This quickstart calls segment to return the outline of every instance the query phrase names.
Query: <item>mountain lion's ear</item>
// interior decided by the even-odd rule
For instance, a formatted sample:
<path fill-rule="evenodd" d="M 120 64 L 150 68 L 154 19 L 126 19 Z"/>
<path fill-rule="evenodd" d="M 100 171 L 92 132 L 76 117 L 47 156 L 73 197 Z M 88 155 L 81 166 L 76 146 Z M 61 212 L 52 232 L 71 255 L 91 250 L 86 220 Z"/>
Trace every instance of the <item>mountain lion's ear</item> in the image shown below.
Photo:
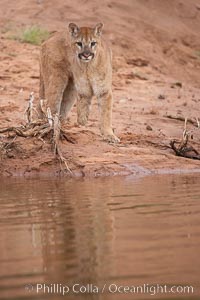
<path fill-rule="evenodd" d="M 69 24 L 68 28 L 69 26 L 69 31 L 73 37 L 77 37 L 78 34 L 80 30 L 78 26 L 77 25 L 73 23 L 69 23 Z"/>
<path fill-rule="evenodd" d="M 99 23 L 94 27 L 94 31 L 95 35 L 100 36 L 102 34 L 103 24 L 104 23 Z"/>

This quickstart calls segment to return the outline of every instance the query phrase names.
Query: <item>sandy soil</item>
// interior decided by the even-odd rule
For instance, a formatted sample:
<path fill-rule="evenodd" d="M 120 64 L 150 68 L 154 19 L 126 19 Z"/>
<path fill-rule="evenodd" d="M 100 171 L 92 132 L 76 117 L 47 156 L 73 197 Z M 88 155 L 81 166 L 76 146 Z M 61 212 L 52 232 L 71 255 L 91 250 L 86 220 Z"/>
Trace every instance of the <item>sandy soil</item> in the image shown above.
<path fill-rule="evenodd" d="M 109 145 L 102 140 L 98 128 L 98 108 L 95 98 L 94 100 L 89 122 L 87 127 L 76 127 L 76 107 L 73 108 L 65 128 L 69 136 L 75 140 L 75 145 L 66 141 L 62 141 L 62 150 L 74 175 L 79 176 L 92 176 L 126 174 L 142 174 L 174 172 L 200 171 L 200 162 L 175 156 L 172 150 L 168 147 L 171 139 L 180 138 L 183 132 L 184 122 L 167 118 L 167 114 L 192 118 L 200 117 L 200 30 L 200 5 L 199 0 L 182 1 L 136 0 L 117 0 L 87 1 L 51 0 L 47 1 L 39 0 L 20 0 L 16 2 L 4 0 L 0 0 L 1 7 L 0 14 L 1 33 L 0 38 L 0 59 L 1 63 L 0 82 L 0 127 L 24 124 L 24 112 L 27 106 L 30 92 L 34 91 L 38 100 L 39 76 L 39 68 L 38 64 L 39 46 L 24 44 L 8 38 L 14 31 L 28 25 L 37 24 L 50 30 L 62 30 L 70 20 L 82 25 L 92 25 L 101 20 L 105 23 L 105 34 L 111 42 L 114 56 L 113 67 L 114 72 L 113 79 L 114 102 L 113 115 L 113 126 L 116 134 L 120 137 L 121 141 L 119 145 Z M 61 170 L 59 162 L 55 159 L 48 141 L 44 143 L 36 138 L 16 138 L 15 147 L 6 155 L 1 155 L 0 168 L 0 174 L 6 176 L 18 176 L 57 175 L 64 174 Z M 194 135 L 195 148 L 200 149 L 198 136 Z M 5 140 L 5 134 L 0 134 L 0 141 Z M 183 87 L 175 85 L 178 81 Z"/>

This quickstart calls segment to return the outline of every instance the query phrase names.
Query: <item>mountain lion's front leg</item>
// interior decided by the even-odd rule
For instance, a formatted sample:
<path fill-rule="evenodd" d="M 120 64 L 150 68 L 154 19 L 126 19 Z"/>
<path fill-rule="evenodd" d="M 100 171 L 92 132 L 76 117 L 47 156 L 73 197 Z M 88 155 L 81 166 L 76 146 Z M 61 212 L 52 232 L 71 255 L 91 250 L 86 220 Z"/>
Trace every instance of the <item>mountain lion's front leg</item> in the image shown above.
<path fill-rule="evenodd" d="M 101 108 L 100 127 L 101 132 L 105 140 L 106 140 L 109 142 L 115 142 L 115 143 L 120 141 L 118 137 L 114 135 L 112 127 L 112 104 L 113 100 L 112 91 L 108 91 L 99 96 L 98 98 Z"/>
<path fill-rule="evenodd" d="M 54 151 L 56 154 L 57 150 L 60 136 L 60 127 L 61 107 L 63 96 L 64 91 L 66 86 L 68 82 L 68 78 L 66 77 L 61 77 L 53 75 L 52 76 L 46 79 L 44 87 L 45 91 L 45 97 L 47 100 L 47 108 L 49 108 L 52 116 L 53 118 L 53 141 Z M 54 69 L 51 73 L 53 74 Z M 59 74 L 57 73 L 55 72 L 55 74 Z"/>
<path fill-rule="evenodd" d="M 89 115 L 90 108 L 91 102 L 91 96 L 81 95 L 79 95 L 77 103 L 77 118 L 78 124 L 83 126 L 86 125 Z"/>

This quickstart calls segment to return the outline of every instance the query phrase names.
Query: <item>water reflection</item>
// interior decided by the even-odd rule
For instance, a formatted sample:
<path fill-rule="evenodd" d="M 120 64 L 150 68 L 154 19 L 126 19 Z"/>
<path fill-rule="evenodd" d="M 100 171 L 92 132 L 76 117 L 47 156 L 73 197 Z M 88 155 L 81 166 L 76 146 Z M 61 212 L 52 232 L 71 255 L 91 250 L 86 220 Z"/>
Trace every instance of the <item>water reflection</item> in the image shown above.
<path fill-rule="evenodd" d="M 24 288 L 26 284 L 44 283 L 48 285 L 53 284 L 62 284 L 71 287 L 76 283 L 84 285 L 91 284 L 103 289 L 104 283 L 128 286 L 145 284 L 192 285 L 197 289 L 199 285 L 200 269 L 199 255 L 200 245 L 200 200 L 199 177 L 189 175 L 179 176 L 162 176 L 148 177 L 141 179 L 125 178 L 114 178 L 79 180 L 2 180 L 0 187 L 0 299 L 64 299 L 61 295 L 36 293 L 35 291 L 28 291 Z M 106 290 L 103 294 L 68 294 L 65 299 L 152 299 L 151 295 L 111 294 Z M 155 299 L 179 299 L 177 294 L 173 295 L 158 295 Z M 182 295 L 178 295 L 184 299 L 198 299 L 193 295 Z"/>

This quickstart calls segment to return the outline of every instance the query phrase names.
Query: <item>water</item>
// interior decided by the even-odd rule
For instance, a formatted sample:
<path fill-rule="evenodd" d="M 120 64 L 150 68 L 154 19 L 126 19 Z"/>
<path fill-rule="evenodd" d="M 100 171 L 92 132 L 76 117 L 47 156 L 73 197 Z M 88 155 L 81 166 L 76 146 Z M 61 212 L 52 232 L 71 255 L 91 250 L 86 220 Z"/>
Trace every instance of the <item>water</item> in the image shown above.
<path fill-rule="evenodd" d="M 105 300 L 120 299 L 200 299 L 200 221 L 200 176 L 195 175 L 169 175 L 140 178 L 113 178 L 78 180 L 3 180 L 0 184 L 0 299 L 57 299 L 101 299 Z M 192 286 L 195 292 L 181 293 L 155 293 L 153 288 L 161 289 L 157 284 L 162 286 L 167 285 L 167 290 L 174 286 Z M 130 292 L 125 293 L 121 288 L 126 287 L 143 286 L 143 290 L 137 294 Z M 79 293 L 79 286 L 75 286 L 75 291 L 71 292 L 75 284 L 80 284 L 87 288 L 90 293 Z M 60 292 L 64 286 L 69 287 L 70 291 L 63 297 Z M 114 292 L 116 285 L 123 293 L 112 293 L 108 291 L 110 286 Z M 144 288 L 151 289 L 151 293 L 144 293 Z M 46 284 L 50 288 L 45 290 L 42 284 Z M 98 287 L 98 294 L 93 290 Z M 104 292 L 101 291 L 106 283 Z"/>

